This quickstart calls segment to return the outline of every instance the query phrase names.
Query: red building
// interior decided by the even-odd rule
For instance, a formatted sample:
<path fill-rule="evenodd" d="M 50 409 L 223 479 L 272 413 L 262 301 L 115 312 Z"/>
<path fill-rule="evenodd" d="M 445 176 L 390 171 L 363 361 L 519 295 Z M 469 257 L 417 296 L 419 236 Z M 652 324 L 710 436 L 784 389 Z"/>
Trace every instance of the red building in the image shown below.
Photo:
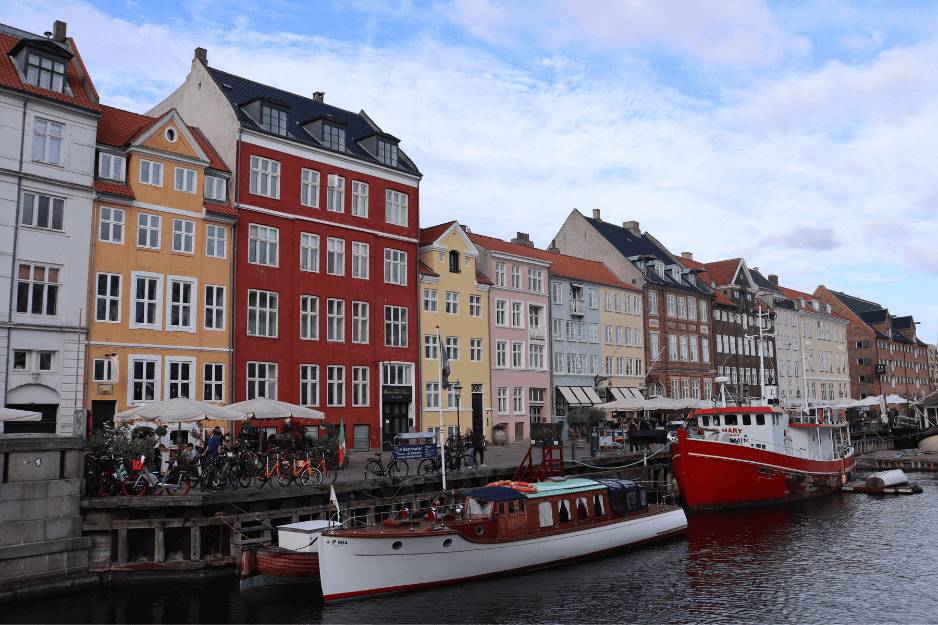
<path fill-rule="evenodd" d="M 398 147 L 399 139 L 382 131 L 363 111 L 357 114 L 326 104 L 322 92 L 308 98 L 266 86 L 207 66 L 206 52 L 199 49 L 186 82 L 150 114 L 173 108 L 198 120 L 207 136 L 235 165 L 229 192 L 242 217 L 236 235 L 235 305 L 233 330 L 235 402 L 263 396 L 322 409 L 329 423 L 345 423 L 348 448 L 363 451 L 376 448 L 398 433 L 419 430 L 419 403 L 415 399 L 418 371 L 418 244 L 419 170 Z"/>

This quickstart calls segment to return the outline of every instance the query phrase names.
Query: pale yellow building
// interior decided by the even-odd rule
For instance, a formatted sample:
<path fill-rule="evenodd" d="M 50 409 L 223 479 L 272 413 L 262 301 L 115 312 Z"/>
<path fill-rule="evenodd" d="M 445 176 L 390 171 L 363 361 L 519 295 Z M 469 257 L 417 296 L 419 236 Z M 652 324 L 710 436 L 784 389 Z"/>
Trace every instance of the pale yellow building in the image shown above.
<path fill-rule="evenodd" d="M 643 308 L 643 293 L 638 289 L 619 288 L 603 284 L 588 285 L 588 298 L 596 297 L 600 300 L 600 326 L 602 350 L 602 376 L 607 378 L 607 382 L 600 387 L 607 390 L 607 402 L 629 397 L 643 397 L 641 390 L 646 372 L 644 337 Z"/>

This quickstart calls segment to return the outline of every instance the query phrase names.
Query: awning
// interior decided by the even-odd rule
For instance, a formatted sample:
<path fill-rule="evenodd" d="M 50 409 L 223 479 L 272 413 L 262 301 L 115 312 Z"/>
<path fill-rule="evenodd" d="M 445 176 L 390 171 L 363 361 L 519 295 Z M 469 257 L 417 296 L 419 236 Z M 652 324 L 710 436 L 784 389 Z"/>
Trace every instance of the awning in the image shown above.
<path fill-rule="evenodd" d="M 590 406 L 603 403 L 592 387 L 574 386 L 561 386 L 557 387 L 569 405 L 574 406 Z"/>
<path fill-rule="evenodd" d="M 613 401 L 633 399 L 644 399 L 640 392 L 637 388 L 627 387 L 610 387 L 608 388 L 614 399 Z"/>

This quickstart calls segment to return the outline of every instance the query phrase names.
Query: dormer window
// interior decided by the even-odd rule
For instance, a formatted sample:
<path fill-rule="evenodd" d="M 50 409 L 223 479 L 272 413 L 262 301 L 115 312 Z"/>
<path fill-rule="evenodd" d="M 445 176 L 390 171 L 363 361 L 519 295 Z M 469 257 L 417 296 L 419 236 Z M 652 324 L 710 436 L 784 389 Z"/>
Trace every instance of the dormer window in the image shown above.
<path fill-rule="evenodd" d="M 460 273 L 459 252 L 455 250 L 449 252 L 449 272 L 454 273 Z"/>
<path fill-rule="evenodd" d="M 26 75 L 26 82 L 31 85 L 62 93 L 65 82 L 66 64 L 60 61 L 54 60 L 31 53 L 27 54 Z"/>
<path fill-rule="evenodd" d="M 323 123 L 322 141 L 328 148 L 340 151 L 344 151 L 346 140 L 346 132 L 344 128 L 327 123 Z"/>
<path fill-rule="evenodd" d="M 103 153 L 99 154 L 98 176 L 103 179 L 113 180 L 122 182 L 124 179 L 126 161 L 124 157 Z"/>
<path fill-rule="evenodd" d="M 377 157 L 379 161 L 392 167 L 398 167 L 398 146 L 389 142 L 378 140 L 377 143 Z"/>
<path fill-rule="evenodd" d="M 679 268 L 675 266 L 671 268 L 672 279 L 676 282 L 680 283 L 681 281 L 680 276 L 680 272 Z"/>
<path fill-rule="evenodd" d="M 221 178 L 206 175 L 204 181 L 204 198 L 220 202 L 224 202 L 226 198 L 226 181 Z"/>
<path fill-rule="evenodd" d="M 287 136 L 287 112 L 262 104 L 261 105 L 261 125 L 264 130 L 282 136 Z"/>
<path fill-rule="evenodd" d="M 659 277 L 659 278 L 663 279 L 664 277 L 665 272 L 665 268 L 664 264 L 660 262 L 656 262 L 655 264 L 657 273 Z"/>

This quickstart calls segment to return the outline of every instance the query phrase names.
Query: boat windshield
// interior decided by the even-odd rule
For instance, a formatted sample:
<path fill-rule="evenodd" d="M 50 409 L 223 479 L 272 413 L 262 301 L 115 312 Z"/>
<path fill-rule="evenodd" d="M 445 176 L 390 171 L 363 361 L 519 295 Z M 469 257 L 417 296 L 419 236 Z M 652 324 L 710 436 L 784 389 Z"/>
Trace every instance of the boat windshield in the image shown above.
<path fill-rule="evenodd" d="M 468 498 L 467 503 L 468 503 L 468 507 L 467 511 L 468 515 L 475 517 L 482 516 L 490 516 L 492 509 L 492 502 L 472 498 Z"/>

